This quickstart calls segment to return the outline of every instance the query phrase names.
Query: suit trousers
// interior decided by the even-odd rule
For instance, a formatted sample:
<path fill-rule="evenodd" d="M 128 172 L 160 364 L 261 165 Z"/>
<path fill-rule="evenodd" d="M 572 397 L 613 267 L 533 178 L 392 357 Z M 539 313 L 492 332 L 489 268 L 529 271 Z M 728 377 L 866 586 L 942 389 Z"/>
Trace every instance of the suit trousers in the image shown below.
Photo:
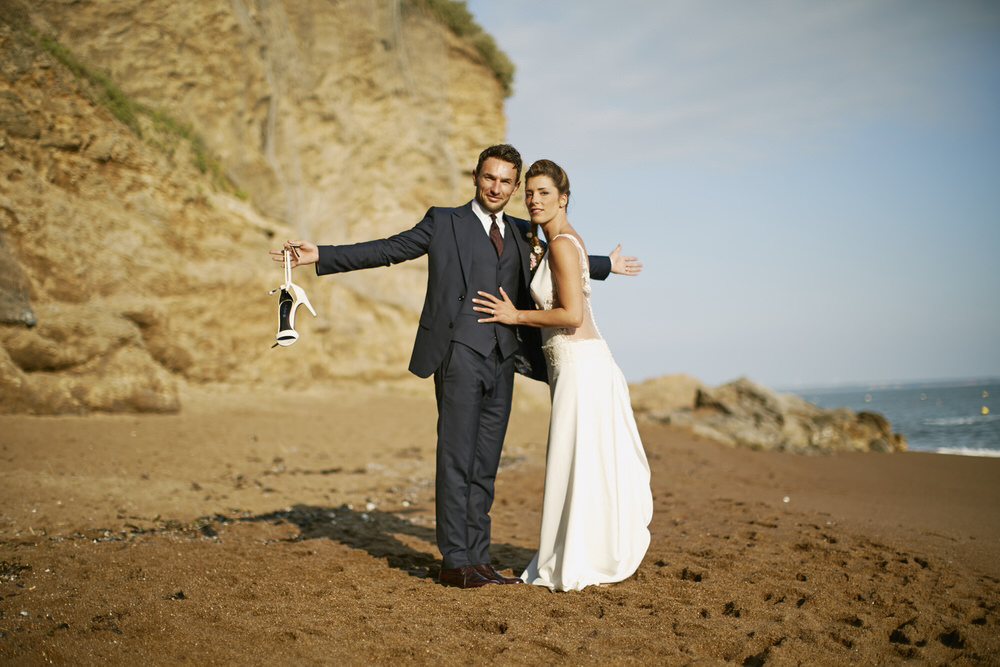
<path fill-rule="evenodd" d="M 497 347 L 487 357 L 460 343 L 452 341 L 444 360 L 434 375 L 438 411 L 436 469 L 436 536 L 445 569 L 490 562 L 490 510 L 493 502 L 495 480 L 510 413 L 514 379 L 514 356 L 503 359 Z"/>

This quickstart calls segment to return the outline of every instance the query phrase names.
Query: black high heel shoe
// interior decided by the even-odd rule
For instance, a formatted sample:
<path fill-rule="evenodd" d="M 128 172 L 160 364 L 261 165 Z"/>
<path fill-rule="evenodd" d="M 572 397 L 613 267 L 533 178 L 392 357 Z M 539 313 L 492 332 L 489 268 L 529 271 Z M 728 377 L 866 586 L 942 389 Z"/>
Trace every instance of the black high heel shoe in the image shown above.
<path fill-rule="evenodd" d="M 293 283 L 291 279 L 291 267 L 289 250 L 284 250 L 285 280 L 284 284 L 268 293 L 272 294 L 280 291 L 279 300 L 279 330 L 276 336 L 276 342 L 273 346 L 288 346 L 294 343 L 299 337 L 298 332 L 294 330 L 295 314 L 298 307 L 304 304 L 315 318 L 316 314 L 303 288 Z"/>

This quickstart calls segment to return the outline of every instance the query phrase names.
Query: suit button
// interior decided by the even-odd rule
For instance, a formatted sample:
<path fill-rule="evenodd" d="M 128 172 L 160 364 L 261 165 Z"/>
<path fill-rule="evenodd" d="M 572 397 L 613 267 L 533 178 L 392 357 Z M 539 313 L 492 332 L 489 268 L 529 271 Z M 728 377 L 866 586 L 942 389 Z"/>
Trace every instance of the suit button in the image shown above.
<path fill-rule="evenodd" d="M 460 301 L 464 301 L 464 295 L 462 295 L 458 297 L 459 302 Z"/>

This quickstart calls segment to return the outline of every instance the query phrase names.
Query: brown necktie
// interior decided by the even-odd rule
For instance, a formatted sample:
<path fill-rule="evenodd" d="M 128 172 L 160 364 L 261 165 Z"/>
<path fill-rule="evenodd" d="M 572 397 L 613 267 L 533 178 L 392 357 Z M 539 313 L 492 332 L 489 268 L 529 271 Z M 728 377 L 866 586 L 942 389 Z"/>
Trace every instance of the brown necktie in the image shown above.
<path fill-rule="evenodd" d="M 495 214 L 490 213 L 490 217 L 492 221 L 490 229 L 489 236 L 495 247 L 498 257 L 502 255 L 504 241 L 498 226 Z"/>

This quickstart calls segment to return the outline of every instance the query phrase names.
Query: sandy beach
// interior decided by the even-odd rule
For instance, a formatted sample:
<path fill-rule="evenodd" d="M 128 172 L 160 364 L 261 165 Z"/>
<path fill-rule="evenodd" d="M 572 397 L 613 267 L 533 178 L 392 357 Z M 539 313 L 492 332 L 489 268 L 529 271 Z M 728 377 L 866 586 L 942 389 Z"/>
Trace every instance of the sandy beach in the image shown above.
<path fill-rule="evenodd" d="M 373 386 L 353 385 L 301 393 L 211 387 L 185 389 L 179 415 L 0 416 L 0 662 L 8 664 L 713 664 L 1000 664 L 1000 460 L 916 453 L 809 456 L 731 449 L 675 428 L 643 423 L 640 428 L 651 465 L 654 506 L 651 546 L 636 576 L 618 585 L 562 594 L 522 584 L 464 591 L 437 585 L 438 554 L 434 545 L 433 485 L 435 409 L 430 384 L 417 381 Z M 533 554 L 540 519 L 547 407 L 534 396 L 516 403 L 493 510 L 494 565 L 517 575 Z"/>

